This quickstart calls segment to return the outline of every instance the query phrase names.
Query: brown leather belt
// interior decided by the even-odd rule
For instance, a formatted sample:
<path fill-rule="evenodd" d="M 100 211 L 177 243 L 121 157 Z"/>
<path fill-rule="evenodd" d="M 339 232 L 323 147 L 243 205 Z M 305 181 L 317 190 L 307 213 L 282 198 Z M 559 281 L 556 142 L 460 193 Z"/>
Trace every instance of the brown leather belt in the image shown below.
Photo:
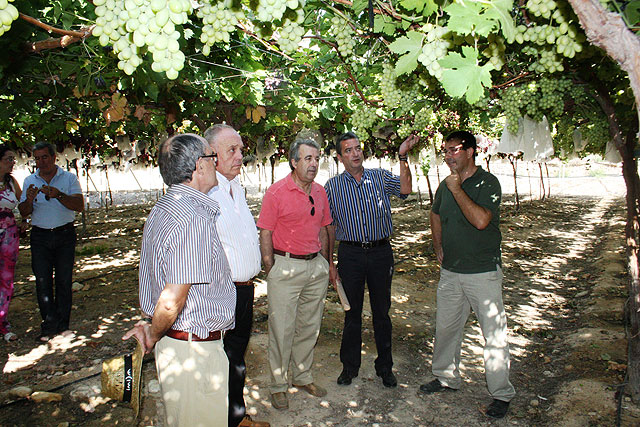
<path fill-rule="evenodd" d="M 296 259 L 309 260 L 314 259 L 318 254 L 318 252 L 304 255 L 298 255 L 287 252 L 282 251 L 275 249 L 273 249 L 273 253 L 279 255 Z"/>
<path fill-rule="evenodd" d="M 209 333 L 208 337 L 204 338 L 201 338 L 191 332 L 191 341 L 213 341 L 220 340 L 224 335 L 222 331 L 216 330 L 218 331 L 213 331 Z M 174 339 L 185 341 L 189 341 L 189 332 L 175 330 L 170 328 L 166 333 L 166 335 Z"/>
<path fill-rule="evenodd" d="M 250 280 L 242 282 L 235 282 L 233 283 L 237 286 L 250 286 L 254 285 L 254 283 L 253 279 L 250 279 Z"/>

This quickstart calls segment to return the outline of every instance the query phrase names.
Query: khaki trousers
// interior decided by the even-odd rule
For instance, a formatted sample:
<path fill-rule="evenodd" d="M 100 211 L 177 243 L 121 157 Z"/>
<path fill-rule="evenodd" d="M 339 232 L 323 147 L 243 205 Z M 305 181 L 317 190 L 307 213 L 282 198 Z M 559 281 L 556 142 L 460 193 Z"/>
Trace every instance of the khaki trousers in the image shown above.
<path fill-rule="evenodd" d="M 275 255 L 275 262 L 267 277 L 269 313 L 269 343 L 268 352 L 271 374 L 271 393 L 286 392 L 288 387 L 288 373 L 290 361 L 292 364 L 292 383 L 298 385 L 305 385 L 313 382 L 311 370 L 313 362 L 313 352 L 319 333 L 327 290 L 329 266 L 325 258 L 319 255 L 309 261 Z"/>
<path fill-rule="evenodd" d="M 507 336 L 507 321 L 502 299 L 502 270 L 498 265 L 496 271 L 473 274 L 461 274 L 442 269 L 437 291 L 436 334 L 432 367 L 432 373 L 443 385 L 456 389 L 461 387 L 461 379 L 459 369 L 461 346 L 464 328 L 471 308 L 478 319 L 485 342 L 484 349 L 484 361 L 486 381 L 490 395 L 495 399 L 509 402 L 515 395 L 515 390 L 509 379 L 510 358 Z"/>
<path fill-rule="evenodd" d="M 214 426 L 226 427 L 228 423 L 228 374 L 229 370 L 227 357 L 224 351 L 222 340 L 212 341 L 182 341 L 165 336 L 156 344 L 155 351 L 156 367 L 166 414 L 166 421 L 168 426 Z"/>

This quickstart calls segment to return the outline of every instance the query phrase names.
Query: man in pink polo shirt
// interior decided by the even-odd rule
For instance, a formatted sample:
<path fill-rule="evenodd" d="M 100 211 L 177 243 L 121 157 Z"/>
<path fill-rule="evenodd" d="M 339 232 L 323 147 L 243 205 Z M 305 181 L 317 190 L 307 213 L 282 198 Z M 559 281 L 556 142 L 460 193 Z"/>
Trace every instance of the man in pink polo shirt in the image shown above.
<path fill-rule="evenodd" d="M 289 365 L 292 361 L 292 385 L 317 397 L 325 396 L 327 391 L 314 383 L 311 371 L 313 360 L 313 352 L 319 333 L 329 276 L 327 226 L 332 223 L 327 196 L 323 187 L 314 182 L 318 170 L 320 147 L 314 140 L 305 139 L 296 141 L 290 146 L 289 161 L 292 173 L 269 188 L 263 199 L 261 211 L 257 225 L 260 229 L 260 248 L 264 267 L 267 274 L 269 315 L 269 344 L 268 353 L 271 372 L 271 402 L 276 409 L 288 408 L 287 390 Z"/>

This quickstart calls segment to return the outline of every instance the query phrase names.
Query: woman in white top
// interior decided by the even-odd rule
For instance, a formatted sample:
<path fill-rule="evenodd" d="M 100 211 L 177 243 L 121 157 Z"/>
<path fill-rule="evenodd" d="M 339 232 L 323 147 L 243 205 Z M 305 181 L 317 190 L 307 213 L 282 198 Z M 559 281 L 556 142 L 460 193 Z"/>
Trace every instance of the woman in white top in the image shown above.
<path fill-rule="evenodd" d="M 10 330 L 10 325 L 7 318 L 10 301 L 13 295 L 14 287 L 14 272 L 18 254 L 20 228 L 17 224 L 13 211 L 17 205 L 21 195 L 20 186 L 11 173 L 15 164 L 15 153 L 4 145 L 0 145 L 0 332 L 6 341 L 12 341 L 17 339 L 17 335 Z"/>

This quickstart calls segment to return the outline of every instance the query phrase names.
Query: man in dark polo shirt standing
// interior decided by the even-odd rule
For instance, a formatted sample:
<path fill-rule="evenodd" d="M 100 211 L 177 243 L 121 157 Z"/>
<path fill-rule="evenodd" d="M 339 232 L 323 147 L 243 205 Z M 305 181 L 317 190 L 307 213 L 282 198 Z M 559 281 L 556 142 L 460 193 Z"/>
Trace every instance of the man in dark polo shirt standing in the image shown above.
<path fill-rule="evenodd" d="M 460 388 L 461 382 L 459 367 L 463 330 L 471 308 L 476 314 L 485 340 L 484 353 L 485 374 L 488 388 L 493 400 L 485 413 L 490 417 L 501 418 L 506 415 L 510 400 L 515 396 L 515 390 L 509 380 L 509 348 L 507 338 L 507 322 L 502 300 L 501 237 L 499 222 L 501 191 L 498 179 L 475 164 L 477 146 L 475 138 L 470 132 L 457 131 L 447 137 L 443 149 L 446 162 L 452 173 L 439 185 L 430 215 L 430 220 L 434 249 L 441 267 L 441 274 L 437 290 L 436 332 L 432 365 L 432 372 L 436 379 L 419 387 L 420 391 L 427 394 Z"/>

